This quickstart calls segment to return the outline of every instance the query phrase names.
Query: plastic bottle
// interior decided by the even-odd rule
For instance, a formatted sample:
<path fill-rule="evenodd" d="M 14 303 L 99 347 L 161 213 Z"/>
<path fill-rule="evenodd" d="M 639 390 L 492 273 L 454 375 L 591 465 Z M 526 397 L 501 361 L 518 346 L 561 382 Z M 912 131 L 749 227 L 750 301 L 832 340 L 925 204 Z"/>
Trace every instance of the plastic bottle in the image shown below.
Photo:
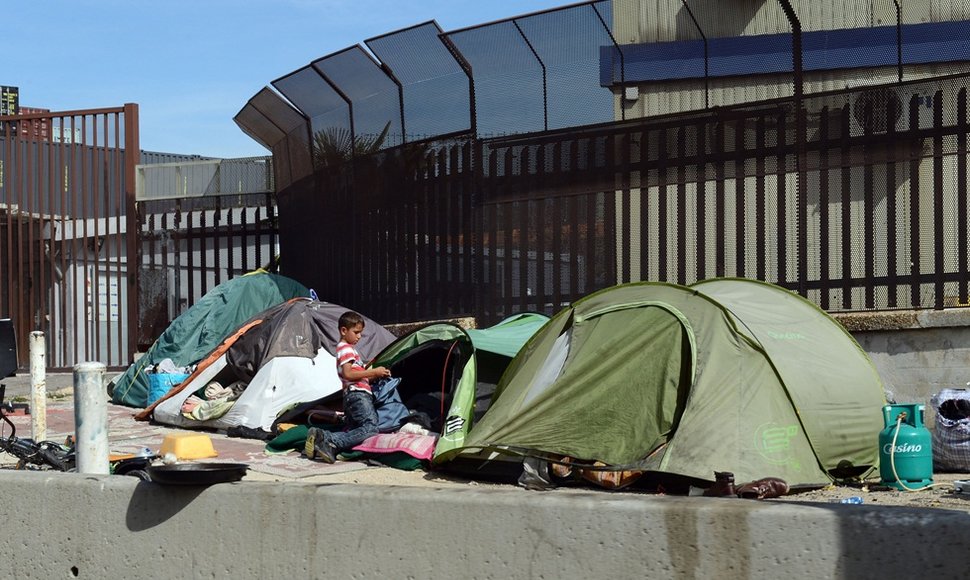
<path fill-rule="evenodd" d="M 840 503 L 845 504 L 863 504 L 863 498 L 859 496 L 853 496 L 845 498 L 840 500 Z"/>

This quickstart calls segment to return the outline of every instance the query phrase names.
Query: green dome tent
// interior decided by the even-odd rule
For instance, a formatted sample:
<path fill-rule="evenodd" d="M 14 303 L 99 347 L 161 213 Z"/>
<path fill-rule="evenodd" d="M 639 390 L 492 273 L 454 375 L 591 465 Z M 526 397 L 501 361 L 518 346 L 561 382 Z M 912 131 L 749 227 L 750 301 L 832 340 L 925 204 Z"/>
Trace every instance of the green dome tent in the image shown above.
<path fill-rule="evenodd" d="M 806 300 L 780 287 L 750 280 L 717 279 L 687 287 L 663 283 L 636 283 L 616 286 L 589 295 L 557 314 L 528 342 L 506 370 L 489 409 L 460 445 L 435 459 L 445 461 L 485 450 L 557 460 L 566 456 L 578 462 L 602 462 L 608 466 L 711 480 L 715 471 L 732 471 L 739 482 L 770 476 L 781 477 L 794 486 L 827 484 L 833 475 L 859 475 L 878 465 L 877 437 L 882 428 L 881 407 L 886 403 L 881 382 L 867 355 L 839 324 Z"/>
<path fill-rule="evenodd" d="M 373 366 L 385 366 L 391 369 L 392 375 L 401 379 L 397 388 L 403 402 L 409 410 L 425 412 L 431 420 L 433 429 L 440 433 L 435 453 L 442 453 L 461 445 L 471 425 L 486 409 L 499 379 L 512 358 L 536 331 L 550 319 L 536 312 L 512 315 L 491 328 L 466 330 L 452 323 L 431 323 L 398 338 L 374 358 Z"/>
<path fill-rule="evenodd" d="M 146 407 L 150 381 L 144 370 L 168 358 L 180 368 L 198 363 L 243 323 L 260 312 L 296 297 L 309 295 L 309 290 L 298 282 L 284 276 L 257 270 L 218 285 L 174 320 L 141 358 L 131 365 L 116 381 L 112 391 L 112 399 L 114 403 L 135 407 Z"/>

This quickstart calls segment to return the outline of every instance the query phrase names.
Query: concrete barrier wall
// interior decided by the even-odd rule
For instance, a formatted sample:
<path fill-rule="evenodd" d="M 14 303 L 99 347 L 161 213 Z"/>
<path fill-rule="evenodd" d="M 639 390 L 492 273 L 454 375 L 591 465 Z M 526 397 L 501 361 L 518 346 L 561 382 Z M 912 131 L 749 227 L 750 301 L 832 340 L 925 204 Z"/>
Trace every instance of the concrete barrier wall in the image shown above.
<path fill-rule="evenodd" d="M 862 313 L 834 315 L 853 335 L 872 360 L 882 379 L 888 395 L 899 403 L 926 403 L 926 421 L 928 428 L 933 426 L 935 415 L 930 405 L 930 397 L 944 388 L 966 388 L 970 378 L 970 307 L 940 311 L 909 311 Z"/>
<path fill-rule="evenodd" d="M 94 476 L 3 471 L 0 475 L 0 555 L 4 577 L 15 578 L 422 578 L 779 578 L 965 577 L 970 543 L 970 516 L 963 512 L 832 504 L 791 504 L 719 498 L 643 496 L 597 492 L 537 492 L 244 482 L 204 487 L 161 486 L 122 476 Z"/>

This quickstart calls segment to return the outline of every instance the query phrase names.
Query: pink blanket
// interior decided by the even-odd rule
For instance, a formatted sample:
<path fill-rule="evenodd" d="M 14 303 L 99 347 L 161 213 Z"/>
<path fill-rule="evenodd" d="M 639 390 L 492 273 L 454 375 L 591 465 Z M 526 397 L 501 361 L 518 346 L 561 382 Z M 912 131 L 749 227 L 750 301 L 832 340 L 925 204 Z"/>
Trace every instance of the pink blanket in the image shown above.
<path fill-rule="evenodd" d="M 408 433 L 390 433 L 388 434 L 380 434 L 372 436 L 353 448 L 352 450 L 373 453 L 390 453 L 400 451 L 419 459 L 431 460 L 438 437 L 429 435 L 420 435 Z"/>

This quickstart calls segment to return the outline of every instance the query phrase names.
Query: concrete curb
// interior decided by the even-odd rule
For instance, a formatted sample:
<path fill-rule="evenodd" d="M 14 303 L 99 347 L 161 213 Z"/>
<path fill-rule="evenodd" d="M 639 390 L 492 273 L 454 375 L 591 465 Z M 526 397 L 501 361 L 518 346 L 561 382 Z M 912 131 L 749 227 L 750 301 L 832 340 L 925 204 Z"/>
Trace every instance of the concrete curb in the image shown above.
<path fill-rule="evenodd" d="M 243 482 L 206 487 L 157 485 L 126 477 L 52 473 L 0 472 L 0 520 L 3 524 L 0 553 L 10 577 L 116 577 L 349 578 L 779 578 L 838 578 L 965 577 L 970 541 L 970 516 L 964 512 L 832 504 L 796 504 L 704 498 L 626 496 L 584 492 L 551 494 L 477 490 Z"/>

